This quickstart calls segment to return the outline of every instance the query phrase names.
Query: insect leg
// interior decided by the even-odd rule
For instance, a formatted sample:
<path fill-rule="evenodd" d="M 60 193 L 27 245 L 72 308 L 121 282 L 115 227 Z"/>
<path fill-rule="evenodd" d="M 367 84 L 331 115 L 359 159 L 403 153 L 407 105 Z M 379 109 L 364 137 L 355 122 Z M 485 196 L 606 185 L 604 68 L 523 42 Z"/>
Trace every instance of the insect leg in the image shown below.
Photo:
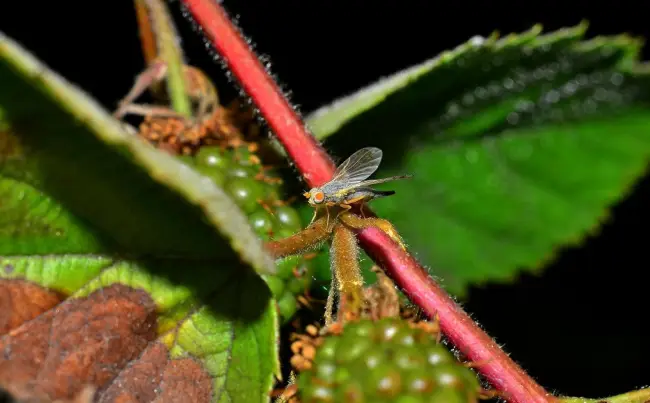
<path fill-rule="evenodd" d="M 325 316 L 325 327 L 330 326 L 333 322 L 333 311 L 334 303 L 335 299 L 338 293 L 339 284 L 336 275 L 332 272 L 332 278 L 325 309 L 324 318 Z"/>
<path fill-rule="evenodd" d="M 329 222 L 330 214 L 329 209 L 326 205 L 325 210 L 326 208 L 327 217 L 326 224 L 326 228 L 329 228 Z"/>
<path fill-rule="evenodd" d="M 342 213 L 347 212 L 352 208 L 352 206 L 348 204 L 344 203 L 340 204 L 339 203 L 339 208 L 340 207 L 344 210 L 339 211 L 337 214 L 336 219 L 338 219 L 338 218 Z"/>
<path fill-rule="evenodd" d="M 190 97 L 198 103 L 198 109 L 196 116 L 200 119 L 206 118 L 208 116 L 216 109 L 219 100 L 216 89 L 209 79 L 200 69 L 185 65 L 184 70 L 185 80 L 188 85 L 187 92 Z"/>
<path fill-rule="evenodd" d="M 141 104 L 127 104 L 120 108 L 118 112 L 116 112 L 116 118 L 118 113 L 122 116 L 127 114 L 131 114 L 141 116 L 165 117 L 174 118 L 183 118 L 183 116 L 179 114 L 172 109 L 167 107 L 161 106 Z"/>
<path fill-rule="evenodd" d="M 364 195 L 357 197 L 348 200 L 343 203 L 340 203 L 339 206 L 344 209 L 337 214 L 337 219 L 341 213 L 348 212 L 352 207 L 352 205 L 361 201 L 362 203 L 366 196 Z"/>
<path fill-rule="evenodd" d="M 129 92 L 119 103 L 118 109 L 114 112 L 114 116 L 119 119 L 123 117 L 127 113 L 126 108 L 128 105 L 132 105 L 136 98 L 137 98 L 147 90 L 152 85 L 162 80 L 167 75 L 167 63 L 161 60 L 159 60 L 154 62 L 144 71 L 137 76 L 133 86 Z"/>
<path fill-rule="evenodd" d="M 330 214 L 329 207 L 332 207 L 336 205 L 336 203 L 332 202 L 326 202 L 325 205 L 326 210 L 327 214 L 326 228 L 329 228 L 329 222 Z M 338 218 L 338 215 L 337 216 Z"/>
<path fill-rule="evenodd" d="M 341 221 L 348 226 L 357 229 L 364 229 L 370 227 L 376 227 L 385 233 L 402 247 L 402 249 L 407 250 L 399 234 L 391 223 L 385 219 L 377 218 L 362 218 L 352 214 L 348 214 L 341 217 Z"/>
<path fill-rule="evenodd" d="M 311 226 L 311 223 L 312 225 L 318 213 L 319 209 L 320 208 L 316 207 L 314 209 L 314 213 L 310 222 L 308 225 L 309 226 Z"/>

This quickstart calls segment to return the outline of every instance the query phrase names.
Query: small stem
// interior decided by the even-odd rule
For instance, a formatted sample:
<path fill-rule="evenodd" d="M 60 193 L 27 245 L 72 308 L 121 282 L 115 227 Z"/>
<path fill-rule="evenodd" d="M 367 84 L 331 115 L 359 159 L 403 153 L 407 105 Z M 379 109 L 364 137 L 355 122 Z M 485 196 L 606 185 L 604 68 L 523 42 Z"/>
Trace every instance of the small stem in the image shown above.
<path fill-rule="evenodd" d="M 510 402 L 523 403 L 556 402 L 555 398 L 546 392 L 497 346 L 495 342 L 474 323 L 471 319 L 428 275 L 418 262 L 388 236 L 376 228 L 368 228 L 359 231 L 360 244 L 413 300 L 429 314 L 438 316 L 442 330 L 452 343 L 471 360 L 485 362 L 477 368 Z M 328 181 L 332 176 L 334 169 L 332 161 L 313 137 L 304 129 L 303 124 L 254 54 L 220 5 L 212 0 L 182 0 L 225 61 L 229 68 L 255 103 L 310 186 L 318 186 Z"/>
<path fill-rule="evenodd" d="M 135 8 L 140 39 L 145 64 L 148 68 L 153 64 L 160 61 L 158 53 L 158 47 L 156 39 L 156 35 L 153 27 L 146 0 L 134 0 L 134 8 Z M 161 100 L 166 99 L 164 89 L 160 82 L 154 82 L 150 85 L 149 90 L 156 100 Z"/>
<path fill-rule="evenodd" d="M 183 71 L 184 63 L 183 56 L 180 46 L 178 37 L 164 0 L 145 0 L 152 20 L 159 51 L 161 57 L 167 65 L 167 83 L 168 93 L 174 110 L 181 115 L 190 118 L 192 114 L 191 104 L 186 90 L 184 70 Z"/>
<path fill-rule="evenodd" d="M 145 61 L 147 66 L 151 64 L 158 56 L 155 36 L 151 22 L 147 5 L 145 0 L 134 0 L 134 4 L 136 12 L 137 21 L 139 29 L 140 39 Z"/>

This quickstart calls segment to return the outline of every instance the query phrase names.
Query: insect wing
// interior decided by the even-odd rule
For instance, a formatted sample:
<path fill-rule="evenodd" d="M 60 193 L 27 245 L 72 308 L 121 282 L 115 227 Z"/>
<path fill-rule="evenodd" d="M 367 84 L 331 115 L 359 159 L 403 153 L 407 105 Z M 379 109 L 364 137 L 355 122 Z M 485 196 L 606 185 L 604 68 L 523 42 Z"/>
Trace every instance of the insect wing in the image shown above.
<path fill-rule="evenodd" d="M 367 187 L 373 185 L 380 184 L 393 181 L 407 179 L 411 179 L 413 175 L 402 175 L 398 176 L 394 176 L 385 178 L 369 180 L 365 180 L 356 184 L 354 187 Z"/>
<path fill-rule="evenodd" d="M 348 185 L 353 185 L 359 183 L 372 175 L 377 169 L 381 162 L 383 154 L 380 148 L 373 147 L 367 147 L 359 150 L 353 154 L 336 169 L 334 176 L 330 183 L 335 182 L 344 182 Z"/>

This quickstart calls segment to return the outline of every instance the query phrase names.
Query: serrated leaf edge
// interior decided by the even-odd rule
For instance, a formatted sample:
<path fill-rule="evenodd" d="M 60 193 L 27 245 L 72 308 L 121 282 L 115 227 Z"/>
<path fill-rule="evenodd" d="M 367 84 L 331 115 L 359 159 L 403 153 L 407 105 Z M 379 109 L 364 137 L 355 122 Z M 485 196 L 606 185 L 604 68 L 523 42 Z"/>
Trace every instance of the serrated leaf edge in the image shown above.
<path fill-rule="evenodd" d="M 542 34 L 542 24 L 536 24 L 528 30 L 521 33 L 512 33 L 501 37 L 495 32 L 488 37 L 474 36 L 466 42 L 429 60 L 405 69 L 394 74 L 380 79 L 376 82 L 350 95 L 341 98 L 308 114 L 306 118 L 307 125 L 317 139 L 322 140 L 334 133 L 343 126 L 346 122 L 379 104 L 390 95 L 405 87 L 439 65 L 451 62 L 471 48 L 484 47 L 493 50 L 501 50 L 508 47 L 529 45 L 532 49 L 550 45 L 561 40 L 568 40 L 578 41 L 585 36 L 588 26 L 588 21 L 581 21 L 578 25 L 557 30 L 546 34 Z M 576 51 L 587 51 L 606 45 L 614 45 L 625 49 L 625 53 L 618 65 L 619 68 L 637 73 L 650 73 L 650 63 L 642 63 L 637 60 L 644 40 L 625 34 L 613 36 L 599 36 L 574 44 Z M 338 114 L 339 118 L 335 120 L 326 118 L 332 114 Z"/>

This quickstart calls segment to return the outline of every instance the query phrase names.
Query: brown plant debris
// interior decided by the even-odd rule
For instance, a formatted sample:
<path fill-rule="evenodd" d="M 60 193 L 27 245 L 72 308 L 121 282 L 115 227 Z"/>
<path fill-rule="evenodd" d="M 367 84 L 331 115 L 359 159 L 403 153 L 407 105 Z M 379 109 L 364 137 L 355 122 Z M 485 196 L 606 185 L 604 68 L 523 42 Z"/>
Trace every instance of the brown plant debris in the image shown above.
<path fill-rule="evenodd" d="M 364 305 L 363 316 L 374 320 L 378 320 L 385 317 L 396 317 L 400 316 L 401 307 L 399 295 L 393 282 L 378 266 L 374 266 L 370 269 L 377 274 L 377 280 L 374 285 L 364 288 Z"/>
<path fill-rule="evenodd" d="M 0 339 L 0 386 L 8 391 L 18 399 L 36 398 L 63 399 L 74 399 L 88 384 L 100 389 L 114 379 L 125 365 L 139 356 L 146 347 L 156 336 L 156 315 L 155 304 L 146 292 L 117 284 L 93 292 L 85 298 L 70 299 L 14 329 Z"/>
<path fill-rule="evenodd" d="M 12 396 L 12 400 L 9 402 L 18 403 L 93 403 L 96 393 L 96 388 L 87 384 L 77 395 L 70 399 L 60 399 L 52 400 L 45 396 L 37 397 L 32 395 L 28 398 L 16 400 Z"/>
<path fill-rule="evenodd" d="M 167 348 L 161 343 L 154 343 L 149 346 L 138 360 L 132 363 L 114 379 L 101 396 L 98 403 L 135 403 L 154 402 L 159 403 L 178 402 L 207 403 L 211 401 L 212 393 L 212 379 L 199 363 L 189 358 L 174 360 L 169 360 Z"/>
<path fill-rule="evenodd" d="M 242 146 L 247 146 L 251 152 L 257 151 L 257 144 L 244 141 L 244 137 L 256 138 L 257 135 L 247 135 L 241 130 L 249 130 L 253 133 L 253 128 L 249 122 L 243 121 L 244 117 L 239 110 L 239 106 L 235 104 L 227 108 L 216 106 L 212 112 L 205 116 L 195 120 L 185 119 L 181 117 L 163 117 L 152 115 L 146 115 L 139 128 L 139 134 L 159 147 L 175 154 L 194 154 L 201 146 L 214 145 L 234 148 Z M 259 163 L 259 159 L 255 159 L 254 163 Z"/>
<path fill-rule="evenodd" d="M 0 335 L 4 335 L 13 329 L 45 312 L 62 301 L 64 297 L 57 293 L 41 286 L 24 280 L 5 279 L 0 281 Z"/>

